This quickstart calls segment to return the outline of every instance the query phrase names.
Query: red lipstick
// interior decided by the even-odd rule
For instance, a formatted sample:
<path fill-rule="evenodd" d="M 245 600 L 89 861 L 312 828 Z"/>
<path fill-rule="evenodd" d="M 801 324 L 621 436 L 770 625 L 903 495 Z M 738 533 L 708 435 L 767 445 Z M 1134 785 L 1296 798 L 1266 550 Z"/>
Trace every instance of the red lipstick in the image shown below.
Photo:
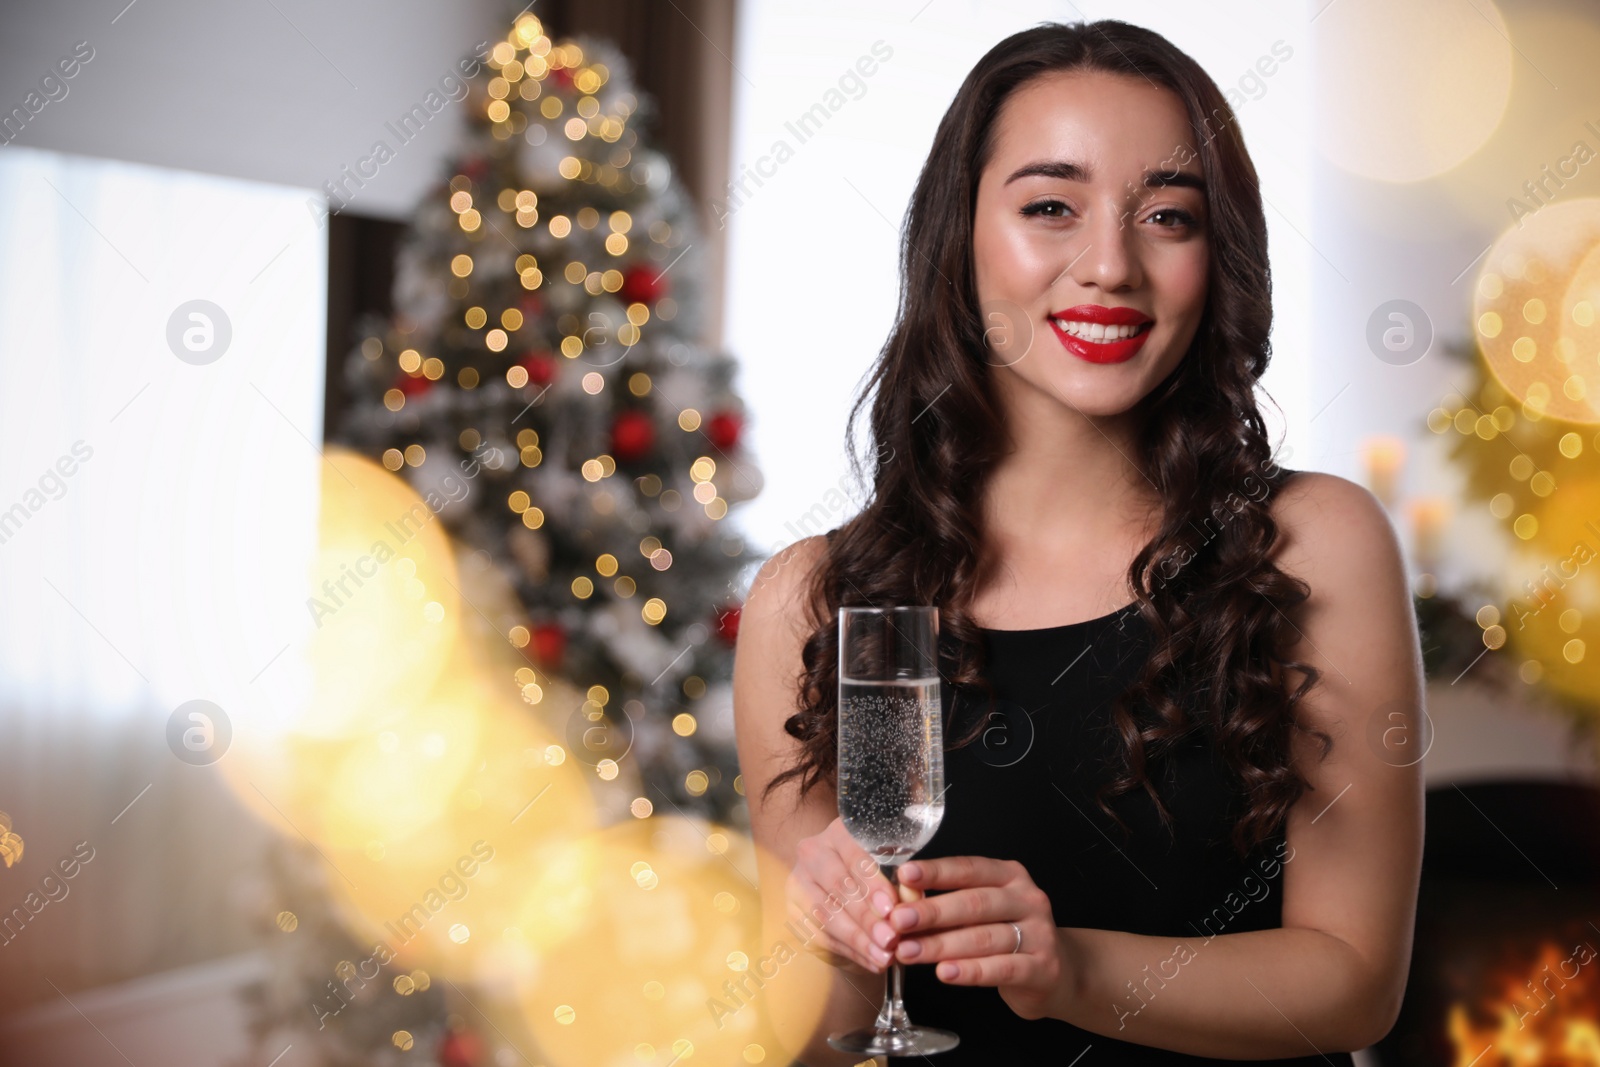
<path fill-rule="evenodd" d="M 1121 362 L 1132 358 L 1142 347 L 1149 334 L 1153 319 L 1136 310 L 1126 307 L 1111 307 L 1094 304 L 1082 304 L 1051 313 L 1049 317 L 1051 327 L 1067 350 L 1085 361 L 1104 364 Z M 1057 320 L 1094 324 L 1105 326 L 1132 326 L 1140 328 L 1132 336 L 1118 339 L 1097 341 L 1075 335 L 1062 328 Z"/>

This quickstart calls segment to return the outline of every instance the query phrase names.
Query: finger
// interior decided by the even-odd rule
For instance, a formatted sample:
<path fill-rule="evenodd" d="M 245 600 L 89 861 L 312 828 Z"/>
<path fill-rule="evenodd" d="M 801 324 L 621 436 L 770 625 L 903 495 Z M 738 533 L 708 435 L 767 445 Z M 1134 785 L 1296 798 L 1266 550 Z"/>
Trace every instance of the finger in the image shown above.
<path fill-rule="evenodd" d="M 870 870 L 882 885 L 877 889 L 872 879 L 859 874 L 839 873 L 846 870 L 844 857 L 839 857 L 837 865 L 829 863 L 826 868 L 840 889 L 823 902 L 830 911 L 842 911 L 857 926 L 866 933 L 875 946 L 892 954 L 899 933 L 884 920 L 895 903 L 887 891 L 893 888 L 877 871 L 877 865 L 863 852 L 856 866 L 857 871 Z M 874 959 L 879 953 L 872 952 Z M 822 884 L 836 884 L 832 881 Z"/>
<path fill-rule="evenodd" d="M 879 973 L 875 970 L 865 967 L 851 955 L 838 954 L 827 950 L 819 946 L 813 945 L 806 950 L 811 954 L 830 966 L 855 974 L 862 975 Z"/>
<path fill-rule="evenodd" d="M 809 952 L 814 944 L 819 951 L 834 955 L 846 955 L 854 959 L 859 966 L 874 973 L 881 972 L 891 960 L 893 941 L 887 947 L 874 942 L 866 927 L 844 908 L 842 898 L 826 893 L 803 873 L 798 871 L 790 904 L 790 929 L 799 933 L 803 945 Z"/>
<path fill-rule="evenodd" d="M 869 876 L 877 876 L 877 867 L 863 851 L 858 862 L 841 853 L 837 843 L 823 836 L 805 839 L 797 854 L 795 868 L 809 876 L 822 893 L 808 893 L 806 904 L 813 898 L 826 904 L 828 914 L 841 910 L 847 911 L 853 920 L 864 929 L 870 928 L 873 921 L 887 913 L 887 908 L 872 900 L 874 893 Z M 824 921 L 825 916 L 818 916 L 817 922 Z"/>
<path fill-rule="evenodd" d="M 802 920 L 795 922 L 792 929 L 799 932 L 801 948 L 837 967 L 846 963 L 859 972 L 880 973 L 891 959 L 887 951 L 877 947 L 856 927 L 831 929 Z"/>
<path fill-rule="evenodd" d="M 876 969 L 871 963 L 863 961 L 856 950 L 850 946 L 839 942 L 832 934 L 817 928 L 810 928 L 800 939 L 800 946 L 802 950 L 830 965 L 861 974 L 876 973 Z"/>
<path fill-rule="evenodd" d="M 842 882 L 850 899 L 860 899 L 862 911 L 869 912 L 873 918 L 885 919 L 895 903 L 902 899 L 899 888 L 886 877 L 873 858 L 864 851 L 858 850 L 858 854 L 848 855 L 844 858 L 853 873 Z"/>
<path fill-rule="evenodd" d="M 825 932 L 818 932 L 815 936 L 802 940 L 802 949 L 830 965 L 859 974 L 882 974 L 888 963 L 879 963 L 875 960 L 863 961 L 858 950 L 852 946 L 841 943 Z"/>
<path fill-rule="evenodd" d="M 843 826 L 842 819 L 836 818 L 829 828 L 842 862 L 847 866 L 859 883 L 861 894 L 874 914 L 880 918 L 885 917 L 894 904 L 900 899 L 895 886 L 884 873 L 874 858 L 861 847 Z"/>
<path fill-rule="evenodd" d="M 889 925 L 899 933 L 969 926 L 985 923 L 1022 918 L 1025 910 L 1009 891 L 994 886 L 980 886 L 975 888 L 959 889 L 896 906 L 889 917 Z"/>
<path fill-rule="evenodd" d="M 907 861 L 899 870 L 899 879 L 909 885 L 925 890 L 953 889 L 981 885 L 1005 885 L 1024 868 L 1016 861 L 977 856 L 957 856 Z"/>
<path fill-rule="evenodd" d="M 1024 953 L 941 961 L 935 968 L 936 976 L 946 984 L 968 986 L 1007 986 L 1024 984 L 1029 976 L 1031 969 L 1037 966 L 1032 956 Z"/>
<path fill-rule="evenodd" d="M 906 963 L 930 963 L 950 959 L 976 958 L 1009 954 L 1017 944 L 1017 934 L 1009 922 L 984 924 L 902 939 L 896 949 L 896 957 Z"/>

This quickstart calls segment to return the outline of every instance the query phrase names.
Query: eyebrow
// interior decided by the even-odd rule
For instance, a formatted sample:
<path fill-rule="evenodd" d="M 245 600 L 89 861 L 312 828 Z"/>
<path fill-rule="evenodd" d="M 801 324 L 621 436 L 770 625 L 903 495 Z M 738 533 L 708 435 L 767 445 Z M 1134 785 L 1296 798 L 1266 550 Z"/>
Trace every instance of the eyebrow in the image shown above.
<path fill-rule="evenodd" d="M 1039 176 L 1077 182 L 1087 182 L 1091 180 L 1091 170 L 1086 166 L 1066 160 L 1041 160 L 1024 165 L 1012 173 L 1006 180 L 1005 185 L 1028 176 Z M 1153 189 L 1172 187 L 1191 188 L 1203 193 L 1207 190 L 1203 175 L 1186 171 L 1165 171 L 1147 170 L 1143 176 L 1144 187 Z"/>

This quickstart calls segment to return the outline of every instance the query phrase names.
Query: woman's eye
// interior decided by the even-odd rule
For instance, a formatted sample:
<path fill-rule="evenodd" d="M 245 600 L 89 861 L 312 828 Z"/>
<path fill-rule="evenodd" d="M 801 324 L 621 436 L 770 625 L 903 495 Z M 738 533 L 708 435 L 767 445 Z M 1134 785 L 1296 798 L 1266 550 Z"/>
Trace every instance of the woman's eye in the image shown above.
<path fill-rule="evenodd" d="M 1054 200 L 1047 200 L 1027 205 L 1021 211 L 1026 216 L 1041 216 L 1049 218 L 1063 218 L 1070 209 L 1062 202 Z M 1050 209 L 1059 209 L 1054 212 Z"/>
<path fill-rule="evenodd" d="M 1172 221 L 1166 222 L 1157 222 L 1158 226 L 1174 229 L 1192 227 L 1197 224 L 1197 219 L 1190 213 L 1181 209 L 1169 208 L 1159 210 L 1151 215 L 1150 219 L 1154 221 L 1164 216 Z"/>

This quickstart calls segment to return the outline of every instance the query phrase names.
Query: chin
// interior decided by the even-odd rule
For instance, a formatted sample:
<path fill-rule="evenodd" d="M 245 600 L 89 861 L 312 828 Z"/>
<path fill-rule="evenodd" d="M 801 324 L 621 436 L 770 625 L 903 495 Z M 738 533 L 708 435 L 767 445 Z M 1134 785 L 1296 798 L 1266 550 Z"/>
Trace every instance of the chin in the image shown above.
<path fill-rule="evenodd" d="M 1113 418 L 1129 412 L 1143 399 L 1145 392 L 1128 386 L 1142 385 L 1143 377 L 1131 379 L 1117 387 L 1104 382 L 1090 383 L 1074 376 L 1055 376 L 1045 388 L 1053 397 L 1077 411 L 1094 418 Z"/>

